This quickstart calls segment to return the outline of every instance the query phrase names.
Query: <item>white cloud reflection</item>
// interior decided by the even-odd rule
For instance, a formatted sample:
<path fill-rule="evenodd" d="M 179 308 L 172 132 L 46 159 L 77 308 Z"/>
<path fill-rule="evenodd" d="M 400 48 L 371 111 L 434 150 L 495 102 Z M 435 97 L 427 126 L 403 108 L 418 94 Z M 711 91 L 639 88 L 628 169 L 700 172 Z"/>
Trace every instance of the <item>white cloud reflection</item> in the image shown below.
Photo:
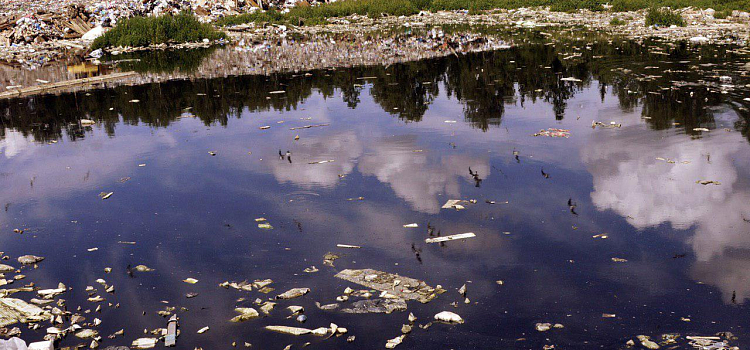
<path fill-rule="evenodd" d="M 666 223 L 677 229 L 695 228 L 694 235 L 685 240 L 692 248 L 697 260 L 691 270 L 691 275 L 694 279 L 719 287 L 726 302 L 735 292 L 737 303 L 750 297 L 750 257 L 747 253 L 750 249 L 750 225 L 743 218 L 750 219 L 750 191 L 740 183 L 737 166 L 738 158 L 748 159 L 742 151 L 747 148 L 747 141 L 738 133 L 730 133 L 718 130 L 701 139 L 693 140 L 684 135 L 668 135 L 652 132 L 644 133 L 642 129 L 633 127 L 614 133 L 594 133 L 590 144 L 581 150 L 581 157 L 593 177 L 592 200 L 599 210 L 612 210 L 625 217 L 630 224 L 640 230 Z M 699 185 L 698 180 L 718 180 L 722 185 Z M 675 160 L 673 164 L 656 158 Z"/>

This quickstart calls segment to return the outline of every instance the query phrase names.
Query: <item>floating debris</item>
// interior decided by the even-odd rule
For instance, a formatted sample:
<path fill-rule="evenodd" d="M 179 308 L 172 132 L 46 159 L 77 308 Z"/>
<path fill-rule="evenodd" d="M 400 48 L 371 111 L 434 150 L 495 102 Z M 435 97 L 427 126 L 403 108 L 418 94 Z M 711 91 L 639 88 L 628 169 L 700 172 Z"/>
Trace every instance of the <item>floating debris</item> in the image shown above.
<path fill-rule="evenodd" d="M 449 323 L 454 323 L 463 324 L 464 320 L 457 314 L 449 311 L 442 311 L 434 316 L 434 320 Z"/>
<path fill-rule="evenodd" d="M 17 258 L 18 262 L 24 265 L 32 265 L 40 262 L 44 260 L 46 258 L 33 255 L 24 255 Z"/>
<path fill-rule="evenodd" d="M 208 326 L 204 326 L 206 327 L 203 327 L 197 331 L 197 334 L 202 334 L 208 331 L 211 328 Z"/>
<path fill-rule="evenodd" d="M 113 195 L 113 192 L 101 192 L 99 195 L 99 197 L 103 200 L 105 200 L 109 198 Z"/>
<path fill-rule="evenodd" d="M 178 320 L 176 315 L 172 315 L 168 322 L 167 329 L 167 333 L 164 338 L 165 346 L 169 347 L 176 346 L 176 338 L 178 334 L 177 329 L 178 324 Z"/>
<path fill-rule="evenodd" d="M 648 349 L 658 349 L 661 347 L 656 343 L 652 341 L 651 341 L 649 337 L 644 335 L 638 335 L 637 337 L 638 339 L 641 343 L 641 345 Z"/>
<path fill-rule="evenodd" d="M 417 300 L 423 303 L 427 303 L 437 297 L 437 295 L 446 292 L 441 288 L 432 288 L 423 281 L 384 272 L 368 269 L 355 270 L 353 269 L 346 269 L 335 275 L 335 277 L 387 293 L 406 300 Z"/>
<path fill-rule="evenodd" d="M 554 137 L 569 138 L 570 136 L 570 131 L 566 129 L 548 128 L 547 130 L 543 130 L 543 129 L 532 135 L 535 136 L 541 136 Z"/>
<path fill-rule="evenodd" d="M 194 278 L 187 278 L 183 280 L 183 282 L 191 284 L 195 284 L 198 283 L 199 280 L 198 280 Z"/>
<path fill-rule="evenodd" d="M 324 255 L 324 259 L 323 264 L 327 266 L 334 267 L 334 261 L 340 258 L 339 257 L 339 256 L 330 252 Z"/>
<path fill-rule="evenodd" d="M 409 224 L 404 224 L 403 227 L 406 228 L 415 228 L 419 227 L 417 223 L 411 223 Z"/>
<path fill-rule="evenodd" d="M 622 124 L 614 122 L 614 121 L 609 123 L 605 123 L 594 121 L 592 121 L 592 129 L 595 129 L 597 126 L 601 128 L 621 128 L 622 126 Z"/>
<path fill-rule="evenodd" d="M 435 243 L 456 240 L 476 237 L 475 233 L 469 232 L 467 233 L 457 234 L 441 237 L 436 237 L 424 239 L 426 243 Z"/>
<path fill-rule="evenodd" d="M 306 129 L 310 128 L 319 127 L 329 126 L 329 124 L 317 124 L 315 125 L 308 125 L 300 127 L 293 127 L 288 130 L 291 130 Z"/>
<path fill-rule="evenodd" d="M 614 257 L 610 259 L 614 262 L 621 263 L 628 262 L 628 260 L 623 258 L 620 258 Z"/>
<path fill-rule="evenodd" d="M 50 320 L 53 316 L 48 312 L 35 305 L 29 304 L 22 300 L 13 298 L 0 298 L 0 327 L 4 327 L 19 322 L 23 323 L 44 321 L 45 320 Z"/>
<path fill-rule="evenodd" d="M 147 267 L 149 266 L 143 265 L 142 264 L 140 265 L 135 266 L 135 270 L 139 272 L 149 272 L 154 271 L 154 269 Z"/>
<path fill-rule="evenodd" d="M 334 162 L 335 161 L 331 159 L 329 160 L 324 160 L 320 161 L 310 162 L 307 164 L 322 164 Z"/>
<path fill-rule="evenodd" d="M 697 184 L 706 185 L 712 184 L 715 185 L 720 185 L 722 184 L 718 181 L 710 180 L 700 180 L 696 181 Z"/>
<path fill-rule="evenodd" d="M 357 249 L 359 249 L 362 247 L 360 246 L 354 245 L 340 244 L 335 245 L 339 248 Z"/>
<path fill-rule="evenodd" d="M 265 329 L 276 332 L 285 334 L 296 335 L 296 336 L 301 335 L 309 334 L 314 331 L 306 328 L 293 327 L 285 326 L 266 326 Z"/>
<path fill-rule="evenodd" d="M 310 292 L 310 288 L 294 288 L 276 296 L 277 299 L 291 299 L 295 298 L 300 297 Z"/>
<path fill-rule="evenodd" d="M 277 303 L 269 302 L 264 302 L 260 307 L 261 312 L 262 312 L 267 315 L 271 314 L 270 313 L 274 308 L 276 304 Z"/>
<path fill-rule="evenodd" d="M 322 305 L 318 302 L 316 302 L 316 307 L 319 309 L 327 311 L 331 311 L 337 309 L 339 306 L 339 304 L 335 303 L 330 304 Z"/>
<path fill-rule="evenodd" d="M 465 207 L 459 203 L 469 203 L 469 201 L 464 200 L 450 199 L 440 208 L 445 209 L 453 209 L 460 210 L 465 209 Z"/>
<path fill-rule="evenodd" d="M 536 323 L 535 325 L 535 329 L 540 332 L 545 332 L 551 329 L 552 325 L 551 323 Z"/>
<path fill-rule="evenodd" d="M 155 347 L 159 339 L 155 338 L 138 338 L 132 342 L 131 346 L 136 349 L 147 349 Z"/>
<path fill-rule="evenodd" d="M 392 339 L 387 340 L 385 347 L 388 349 L 392 349 L 396 347 L 397 345 L 401 344 L 406 335 L 403 334 L 401 335 L 396 337 Z"/>

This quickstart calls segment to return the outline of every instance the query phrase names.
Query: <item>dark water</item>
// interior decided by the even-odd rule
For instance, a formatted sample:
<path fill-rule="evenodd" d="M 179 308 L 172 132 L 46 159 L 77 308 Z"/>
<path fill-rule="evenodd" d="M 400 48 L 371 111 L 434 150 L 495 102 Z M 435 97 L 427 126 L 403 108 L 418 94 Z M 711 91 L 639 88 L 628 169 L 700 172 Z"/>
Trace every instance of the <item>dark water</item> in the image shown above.
<path fill-rule="evenodd" d="M 635 43 L 571 43 L 519 45 L 511 50 L 382 67 L 319 71 L 308 74 L 184 81 L 0 101 L 0 180 L 2 251 L 12 259 L 27 253 L 47 258 L 12 287 L 31 282 L 42 288 L 55 288 L 60 281 L 74 289 L 62 295 L 70 310 L 95 308 L 84 289 L 100 277 L 116 287 L 116 294 L 99 293 L 119 306 L 83 316 L 100 318 L 102 336 L 125 328 L 125 337 L 103 340 L 102 345 L 128 345 L 147 329 L 167 326 L 157 311 L 176 305 L 182 331 L 177 348 L 225 349 L 248 342 L 256 349 L 298 348 L 308 341 L 311 349 L 378 349 L 398 334 L 409 313 L 350 315 L 316 309 L 315 302 L 332 303 L 350 284 L 332 276 L 343 268 L 371 268 L 440 284 L 448 291 L 429 303 L 408 302 L 421 325 L 443 310 L 455 311 L 467 321 L 462 325 L 435 324 L 425 331 L 417 326 L 397 349 L 540 349 L 549 343 L 561 348 L 623 348 L 626 341 L 642 333 L 660 341 L 661 334 L 706 335 L 730 331 L 739 338 L 730 344 L 747 347 L 750 288 L 750 151 L 746 53 L 727 47 L 647 46 Z M 275 334 L 261 329 L 266 325 L 299 325 L 284 308 L 290 305 L 304 305 L 308 329 L 335 324 L 347 327 L 356 340 Z M 309 287 L 312 291 L 303 298 L 280 302 L 270 316 L 241 323 L 229 323 L 236 306 L 252 306 L 255 298 L 265 299 L 293 287 Z M 273 278 L 274 294 L 219 288 L 220 282 Z M 428 225 L 443 235 L 474 231 L 476 239 L 426 245 Z M 569 139 L 531 135 L 546 128 L 570 129 Z M 476 199 L 463 210 L 440 209 L 447 199 Z M 157 271 L 127 276 L 126 265 L 146 264 Z M 566 328 L 537 333 L 536 322 L 562 323 Z M 340 255 L 333 268 L 322 265 L 327 251 Z M 25 340 L 38 340 L 44 335 L 21 327 Z M 621 124 L 620 128 L 591 128 L 592 121 Z M 255 218 L 266 217 L 273 230 L 258 229 Z M 80 117 L 97 121 L 94 127 L 77 125 Z M 470 305 L 456 290 L 466 283 Z M 313 124 L 328 125 L 296 131 L 289 128 Z M 361 245 L 362 249 L 340 249 L 335 244 Z M 70 335 L 62 345 L 83 343 Z M 303 273 L 311 264 L 321 269 L 316 273 Z M 720 185 L 700 185 L 699 180 L 719 181 Z M 193 285 L 181 281 L 190 276 L 200 281 Z M 28 301 L 32 292 L 13 295 Z M 99 192 L 115 192 L 102 201 Z M 278 157 L 289 150 L 292 161 Z M 571 76 L 582 82 L 559 80 Z M 592 238 L 606 232 L 608 239 Z"/>

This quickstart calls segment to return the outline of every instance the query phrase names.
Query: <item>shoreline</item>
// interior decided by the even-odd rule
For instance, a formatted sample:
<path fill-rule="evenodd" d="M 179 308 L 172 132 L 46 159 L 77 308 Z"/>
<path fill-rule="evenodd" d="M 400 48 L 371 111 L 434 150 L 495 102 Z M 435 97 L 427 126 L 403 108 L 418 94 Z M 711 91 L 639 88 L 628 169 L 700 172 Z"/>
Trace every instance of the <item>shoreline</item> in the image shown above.
<path fill-rule="evenodd" d="M 514 40 L 509 38 L 509 32 L 536 30 L 544 35 L 546 31 L 580 30 L 582 39 L 598 35 L 639 41 L 651 38 L 669 42 L 686 41 L 691 44 L 726 44 L 745 46 L 750 38 L 750 20 L 719 20 L 701 10 L 683 10 L 682 14 L 688 25 L 684 27 L 658 28 L 644 26 L 645 11 L 629 12 L 593 12 L 584 10 L 574 13 L 561 13 L 538 8 L 534 9 L 500 10 L 471 16 L 462 11 L 429 13 L 425 12 L 413 16 L 370 18 L 362 15 L 331 19 L 331 23 L 324 26 L 297 27 L 280 25 L 244 25 L 228 28 L 229 42 L 221 45 L 214 43 L 193 43 L 130 49 L 115 48 L 107 50 L 110 54 L 100 59 L 86 57 L 86 50 L 83 42 L 60 41 L 45 43 L 50 51 L 37 51 L 30 54 L 44 54 L 51 52 L 66 58 L 37 67 L 0 65 L 0 93 L 82 78 L 80 73 L 71 72 L 71 64 L 82 65 L 95 72 L 91 76 L 128 71 L 120 67 L 119 61 L 128 61 L 127 54 L 141 52 L 134 55 L 174 51 L 216 50 L 195 67 L 155 73 L 147 72 L 119 81 L 112 81 L 107 84 L 142 84 L 178 79 L 212 78 L 233 75 L 284 73 L 357 66 L 387 65 L 472 52 L 494 51 L 514 46 Z M 626 21 L 624 25 L 609 25 L 614 17 Z M 69 91 L 86 90 L 89 86 L 80 86 Z"/>

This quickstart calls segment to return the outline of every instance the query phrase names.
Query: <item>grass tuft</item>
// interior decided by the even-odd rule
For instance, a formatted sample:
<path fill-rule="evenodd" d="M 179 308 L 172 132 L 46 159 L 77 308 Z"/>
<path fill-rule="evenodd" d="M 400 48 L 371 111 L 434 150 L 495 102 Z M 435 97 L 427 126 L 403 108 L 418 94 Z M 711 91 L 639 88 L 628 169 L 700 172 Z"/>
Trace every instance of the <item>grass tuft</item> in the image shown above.
<path fill-rule="evenodd" d="M 603 12 L 605 3 L 611 5 L 613 12 L 636 11 L 650 8 L 654 13 L 654 19 L 664 19 L 677 21 L 679 15 L 655 9 L 663 7 L 676 8 L 694 7 L 704 9 L 715 8 L 717 16 L 724 16 L 734 10 L 750 11 L 750 0 L 340 0 L 318 6 L 308 6 L 294 7 L 287 15 L 274 10 L 225 17 L 216 23 L 221 26 L 242 24 L 251 22 L 302 25 L 314 25 L 327 23 L 327 18 L 342 17 L 353 15 L 366 15 L 372 17 L 383 15 L 399 16 L 404 15 L 412 15 L 424 10 L 431 11 L 446 11 L 467 10 L 472 13 L 496 9 L 513 9 L 523 7 L 548 7 L 553 11 L 572 12 L 584 9 Z"/>
<path fill-rule="evenodd" d="M 652 7 L 647 11 L 645 23 L 648 26 L 657 25 L 666 27 L 674 25 L 679 26 L 685 26 L 685 22 L 680 14 L 667 8 L 658 8 Z"/>
<path fill-rule="evenodd" d="M 192 14 L 184 12 L 174 16 L 168 15 L 156 17 L 135 17 L 119 21 L 117 25 L 92 43 L 92 49 L 121 46 L 126 47 L 141 47 L 155 44 L 197 42 L 206 38 L 212 40 L 226 38 L 226 34 L 213 28 L 212 25 L 199 22 Z"/>

